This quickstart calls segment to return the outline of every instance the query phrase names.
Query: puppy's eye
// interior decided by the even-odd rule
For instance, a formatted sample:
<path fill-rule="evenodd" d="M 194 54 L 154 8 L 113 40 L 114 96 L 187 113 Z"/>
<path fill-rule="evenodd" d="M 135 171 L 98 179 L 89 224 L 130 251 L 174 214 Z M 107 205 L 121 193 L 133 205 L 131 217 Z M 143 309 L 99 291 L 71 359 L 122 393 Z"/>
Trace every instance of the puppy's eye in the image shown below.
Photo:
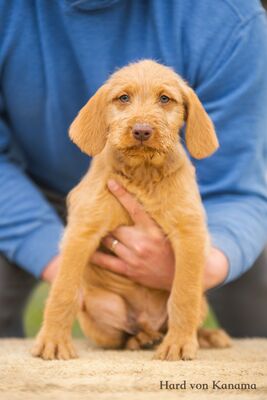
<path fill-rule="evenodd" d="M 160 102 L 164 104 L 168 103 L 170 100 L 170 98 L 169 97 L 165 95 L 161 95 L 160 98 Z"/>
<path fill-rule="evenodd" d="M 126 94 L 124 94 L 120 96 L 119 99 L 122 103 L 126 103 L 130 101 L 130 97 Z"/>

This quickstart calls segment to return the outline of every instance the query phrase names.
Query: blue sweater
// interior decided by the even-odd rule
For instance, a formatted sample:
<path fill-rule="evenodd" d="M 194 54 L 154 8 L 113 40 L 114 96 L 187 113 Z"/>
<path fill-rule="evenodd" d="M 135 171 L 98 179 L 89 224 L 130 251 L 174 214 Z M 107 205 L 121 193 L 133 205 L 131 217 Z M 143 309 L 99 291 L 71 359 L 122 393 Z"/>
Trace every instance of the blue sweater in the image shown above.
<path fill-rule="evenodd" d="M 38 189 L 37 183 L 64 195 L 76 184 L 88 168 L 90 161 L 68 138 L 68 127 L 79 109 L 115 69 L 137 59 L 152 58 L 171 66 L 188 81 L 196 91 L 215 124 L 221 147 L 216 154 L 205 160 L 193 161 L 196 167 L 199 185 L 206 210 L 213 244 L 226 254 L 230 263 L 230 271 L 226 281 L 234 280 L 250 267 L 262 249 L 267 239 L 267 186 L 266 181 L 267 139 L 267 31 L 265 14 L 258 0 L 52 0 L 0 0 L 0 250 L 7 258 L 38 277 L 46 265 L 58 252 L 58 244 L 63 228 L 61 221 Z"/>

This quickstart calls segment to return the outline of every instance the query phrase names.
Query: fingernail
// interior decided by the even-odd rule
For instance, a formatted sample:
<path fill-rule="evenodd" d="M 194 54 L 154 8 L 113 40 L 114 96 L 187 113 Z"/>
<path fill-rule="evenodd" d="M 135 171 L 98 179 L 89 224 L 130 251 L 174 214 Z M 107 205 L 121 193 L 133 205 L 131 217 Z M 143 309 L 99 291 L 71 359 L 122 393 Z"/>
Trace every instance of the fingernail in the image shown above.
<path fill-rule="evenodd" d="M 118 189 L 119 189 L 119 185 L 115 180 L 109 179 L 111 180 L 108 180 L 107 184 L 109 189 L 112 191 L 114 191 Z"/>

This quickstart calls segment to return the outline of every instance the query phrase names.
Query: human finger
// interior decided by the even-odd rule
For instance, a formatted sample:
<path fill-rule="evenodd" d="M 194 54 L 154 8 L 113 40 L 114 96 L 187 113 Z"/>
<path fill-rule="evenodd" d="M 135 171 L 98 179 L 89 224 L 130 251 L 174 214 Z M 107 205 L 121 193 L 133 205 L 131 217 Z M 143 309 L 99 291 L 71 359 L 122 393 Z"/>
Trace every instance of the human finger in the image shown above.
<path fill-rule="evenodd" d="M 129 266 L 122 260 L 119 258 L 112 255 L 111 255 L 97 251 L 98 252 L 95 252 L 91 259 L 91 262 L 99 266 L 121 275 L 130 276 L 129 270 Z"/>
<path fill-rule="evenodd" d="M 127 263 L 128 264 L 135 265 L 139 264 L 139 261 L 134 252 L 130 247 L 128 247 L 117 239 L 116 239 L 111 235 L 109 235 L 102 239 L 102 243 L 115 254 L 121 259 Z"/>

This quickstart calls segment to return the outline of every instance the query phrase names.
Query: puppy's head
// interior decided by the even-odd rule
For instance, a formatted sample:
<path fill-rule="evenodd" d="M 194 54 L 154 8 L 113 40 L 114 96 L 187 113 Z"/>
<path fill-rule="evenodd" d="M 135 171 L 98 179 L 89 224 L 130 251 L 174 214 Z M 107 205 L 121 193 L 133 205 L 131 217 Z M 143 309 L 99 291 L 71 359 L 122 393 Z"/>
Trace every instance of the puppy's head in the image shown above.
<path fill-rule="evenodd" d="M 110 78 L 96 93 L 81 110 L 71 126 L 70 131 L 70 137 L 84 152 L 92 156 L 102 151 L 106 144 L 130 158 L 141 159 L 147 158 L 152 160 L 155 153 L 163 160 L 166 155 L 179 145 L 179 132 L 185 121 L 186 124 L 185 139 L 188 150 L 193 157 L 199 159 L 211 155 L 219 146 L 213 125 L 194 91 L 171 69 L 150 60 L 145 60 L 125 67 L 114 73 Z"/>

